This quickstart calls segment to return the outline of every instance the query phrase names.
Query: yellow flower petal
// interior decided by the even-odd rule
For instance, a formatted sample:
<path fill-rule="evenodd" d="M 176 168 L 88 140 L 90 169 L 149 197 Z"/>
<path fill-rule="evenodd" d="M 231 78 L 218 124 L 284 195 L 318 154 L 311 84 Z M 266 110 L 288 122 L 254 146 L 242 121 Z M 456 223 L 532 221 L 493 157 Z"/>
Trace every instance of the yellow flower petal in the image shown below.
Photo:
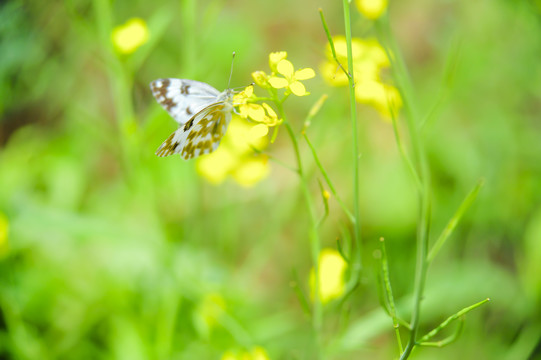
<path fill-rule="evenodd" d="M 222 355 L 221 360 L 239 360 L 239 357 L 233 352 L 229 350 Z"/>
<path fill-rule="evenodd" d="M 277 120 L 277 115 L 273 109 L 266 103 L 262 103 L 262 105 L 266 111 L 266 112 L 269 117 Z"/>
<path fill-rule="evenodd" d="M 234 154 L 230 152 L 227 148 L 221 146 L 215 151 L 205 156 L 198 158 L 196 164 L 196 170 L 205 179 L 214 184 L 219 184 L 224 181 L 229 173 L 236 165 L 238 161 Z"/>
<path fill-rule="evenodd" d="M 289 85 L 289 88 L 294 95 L 299 96 L 304 96 L 309 94 L 306 90 L 304 85 L 300 82 L 296 81 Z"/>
<path fill-rule="evenodd" d="M 387 5 L 387 0 L 356 0 L 355 2 L 359 12 L 365 16 L 366 18 L 374 20 L 378 18 L 383 14 L 386 9 Z"/>
<path fill-rule="evenodd" d="M 254 86 L 252 85 L 250 85 L 246 87 L 243 91 L 246 97 L 250 97 L 252 96 L 254 91 Z"/>
<path fill-rule="evenodd" d="M 293 75 L 294 71 L 294 67 L 292 63 L 289 61 L 284 59 L 277 63 L 277 72 L 281 74 L 287 78 L 291 78 Z"/>
<path fill-rule="evenodd" d="M 221 295 L 217 293 L 208 293 L 201 301 L 196 308 L 193 315 L 194 325 L 201 335 L 208 337 L 213 328 L 217 325 L 226 307 L 226 303 Z"/>
<path fill-rule="evenodd" d="M 260 346 L 257 346 L 253 348 L 251 352 L 251 360 L 270 360 L 270 359 L 267 353 L 264 348 Z"/>
<path fill-rule="evenodd" d="M 249 107 L 246 105 L 240 105 L 238 108 L 238 115 L 245 119 L 247 119 L 249 114 Z"/>
<path fill-rule="evenodd" d="M 274 88 L 279 89 L 287 87 L 289 84 L 289 83 L 286 79 L 279 77 L 277 77 L 273 76 L 268 79 L 269 84 Z"/>
<path fill-rule="evenodd" d="M 287 57 L 287 52 L 283 51 L 279 51 L 281 52 L 273 52 L 269 54 L 269 65 L 272 71 L 275 72 L 276 72 L 277 65 L 279 62 Z"/>
<path fill-rule="evenodd" d="M 134 52 L 139 47 L 148 41 L 149 37 L 148 29 L 145 22 L 139 18 L 132 18 L 123 25 L 115 27 L 112 32 L 111 37 L 114 45 L 117 50 L 122 53 L 127 54 Z"/>
<path fill-rule="evenodd" d="M 262 103 L 262 105 L 265 109 L 267 113 L 267 115 L 273 118 L 276 118 L 277 120 L 277 116 L 274 110 L 266 103 Z"/>
<path fill-rule="evenodd" d="M 269 171 L 269 167 L 267 162 L 264 157 L 258 157 L 256 158 L 250 159 L 242 162 L 232 174 L 233 178 L 242 186 L 249 187 L 254 185 L 268 175 Z"/>
<path fill-rule="evenodd" d="M 313 69 L 309 68 L 304 68 L 295 72 L 294 77 L 298 80 L 306 80 L 315 77 L 315 73 Z"/>
<path fill-rule="evenodd" d="M 402 100 L 399 91 L 393 86 L 374 81 L 358 83 L 355 89 L 356 100 L 361 103 L 365 103 L 373 106 L 377 110 L 378 110 L 384 119 L 391 119 L 391 109 L 394 113 L 398 113 L 402 105 Z"/>
<path fill-rule="evenodd" d="M 263 107 L 261 105 L 257 104 L 249 104 L 247 105 L 248 111 L 248 116 L 255 121 L 256 121 L 260 122 L 264 120 L 265 116 L 265 111 Z"/>
<path fill-rule="evenodd" d="M 331 61 L 327 61 L 321 65 L 320 71 L 324 80 L 328 83 L 333 86 L 348 86 L 348 78 L 344 72 L 338 66 L 334 60 Z"/>
<path fill-rule="evenodd" d="M 335 50 L 337 57 L 341 64 L 345 67 L 347 66 L 347 44 L 345 36 L 340 35 L 332 37 Z M 364 47 L 364 43 L 362 39 L 356 38 L 352 38 L 352 54 L 353 62 L 356 62 L 362 54 Z M 326 54 L 328 59 L 334 61 L 331 49 L 330 44 L 327 44 L 326 49 Z"/>
<path fill-rule="evenodd" d="M 252 73 L 252 77 L 255 83 L 259 86 L 263 88 L 267 88 L 269 87 L 268 80 L 268 76 L 262 71 L 256 71 Z"/>
<path fill-rule="evenodd" d="M 8 238 L 9 226 L 9 222 L 7 218 L 4 214 L 0 213 L 0 255 L 2 255 L 6 253 L 8 249 Z"/>
<path fill-rule="evenodd" d="M 238 117 L 234 116 L 230 124 L 227 132 L 218 149 L 223 147 L 228 149 L 239 161 L 243 157 L 253 152 L 252 148 L 263 149 L 266 145 L 267 140 L 266 137 L 258 138 L 250 138 L 249 133 L 250 129 L 254 126 L 252 123 L 242 120 Z M 235 167 L 239 164 L 235 163 Z"/>
<path fill-rule="evenodd" d="M 264 124 L 258 124 L 254 126 L 249 130 L 248 137 L 252 139 L 257 139 L 266 136 L 268 133 L 268 126 Z"/>
<path fill-rule="evenodd" d="M 343 295 L 345 291 L 344 275 L 347 268 L 347 264 L 338 251 L 328 248 L 321 250 L 319 257 L 319 288 L 320 298 L 323 303 L 326 303 Z M 314 285 L 315 279 L 313 269 L 310 278 L 310 283 L 312 291 L 312 297 L 314 293 Z"/>

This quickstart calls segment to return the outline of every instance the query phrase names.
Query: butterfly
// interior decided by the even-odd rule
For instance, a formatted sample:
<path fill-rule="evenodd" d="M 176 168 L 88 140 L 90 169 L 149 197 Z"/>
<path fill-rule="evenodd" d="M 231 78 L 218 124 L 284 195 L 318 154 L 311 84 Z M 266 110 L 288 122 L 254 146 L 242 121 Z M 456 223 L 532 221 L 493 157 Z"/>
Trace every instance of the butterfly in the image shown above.
<path fill-rule="evenodd" d="M 152 81 L 150 85 L 151 90 L 158 103 L 179 123 L 179 128 L 166 139 L 156 151 L 156 155 L 162 157 L 178 154 L 186 160 L 210 153 L 216 149 L 225 133 L 232 117 L 233 105 L 233 90 L 228 88 L 222 92 L 205 83 L 193 80 L 165 78 Z"/>

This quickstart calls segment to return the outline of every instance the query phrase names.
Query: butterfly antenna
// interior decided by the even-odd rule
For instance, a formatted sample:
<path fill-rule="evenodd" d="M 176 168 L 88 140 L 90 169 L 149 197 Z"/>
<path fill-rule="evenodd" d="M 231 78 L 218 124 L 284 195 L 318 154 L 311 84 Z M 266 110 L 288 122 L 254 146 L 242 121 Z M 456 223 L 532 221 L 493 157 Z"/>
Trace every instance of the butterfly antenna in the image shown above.
<path fill-rule="evenodd" d="M 233 52 L 232 55 L 232 60 L 230 74 L 228 83 L 227 88 L 229 89 L 230 84 L 232 76 L 234 60 L 235 56 L 235 52 Z"/>

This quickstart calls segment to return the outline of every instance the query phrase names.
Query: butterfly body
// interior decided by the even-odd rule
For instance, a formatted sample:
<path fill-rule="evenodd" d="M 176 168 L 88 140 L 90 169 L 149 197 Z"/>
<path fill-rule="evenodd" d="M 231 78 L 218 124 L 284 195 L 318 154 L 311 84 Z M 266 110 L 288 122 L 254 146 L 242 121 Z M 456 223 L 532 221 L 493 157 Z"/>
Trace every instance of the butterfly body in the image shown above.
<path fill-rule="evenodd" d="M 179 124 L 179 128 L 157 149 L 156 154 L 161 157 L 179 153 L 183 159 L 190 159 L 215 151 L 227 129 L 232 116 L 233 106 L 233 92 L 230 88 L 220 92 L 208 84 L 193 80 L 167 78 L 169 79 L 159 79 L 151 82 L 150 87 L 154 96 L 158 102 L 175 120 Z"/>

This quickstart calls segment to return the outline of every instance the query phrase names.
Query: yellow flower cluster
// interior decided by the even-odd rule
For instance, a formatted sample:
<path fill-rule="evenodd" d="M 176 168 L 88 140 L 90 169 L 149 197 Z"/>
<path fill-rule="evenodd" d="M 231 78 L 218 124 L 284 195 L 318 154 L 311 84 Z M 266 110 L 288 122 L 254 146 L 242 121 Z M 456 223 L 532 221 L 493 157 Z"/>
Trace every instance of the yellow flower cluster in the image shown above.
<path fill-rule="evenodd" d="M 238 106 L 239 115 L 243 118 L 259 123 L 263 127 L 267 128 L 278 125 L 281 121 L 277 116 L 274 110 L 266 103 L 260 103 L 262 104 L 255 103 L 259 99 L 255 96 L 253 85 L 250 85 L 238 94 L 234 95 L 234 104 Z"/>
<path fill-rule="evenodd" d="M 114 47 L 119 53 L 126 54 L 132 53 L 149 40 L 149 32 L 146 24 L 144 20 L 139 18 L 132 18 L 123 25 L 118 26 L 113 29 L 111 37 Z"/>
<path fill-rule="evenodd" d="M 356 0 L 355 2 L 359 12 L 369 19 L 374 20 L 380 17 L 385 11 L 387 7 L 387 0 Z"/>
<path fill-rule="evenodd" d="M 270 359 L 267 353 L 263 347 L 259 346 L 255 346 L 249 351 L 238 351 L 230 350 L 226 352 L 222 355 L 221 360 L 268 360 Z"/>
<path fill-rule="evenodd" d="M 234 96 L 233 101 L 238 116 L 234 115 L 227 132 L 217 150 L 212 153 L 197 160 L 197 169 L 200 174 L 212 183 L 217 184 L 223 182 L 229 175 L 242 186 L 252 186 L 264 178 L 269 172 L 269 166 L 265 155 L 256 155 L 254 149 L 261 150 L 266 147 L 269 128 L 279 125 L 282 121 L 270 105 L 254 94 L 254 86 L 250 85 Z M 269 91 L 270 100 L 282 102 L 290 93 L 299 96 L 309 95 L 301 81 L 309 79 L 315 76 L 314 69 L 306 68 L 295 71 L 293 65 L 287 58 L 287 52 L 271 52 L 269 59 L 271 74 L 267 75 L 264 71 L 256 71 L 251 74 L 256 85 Z M 276 89 L 285 89 L 284 99 L 278 99 Z"/>
<path fill-rule="evenodd" d="M 7 253 L 8 247 L 8 241 L 9 223 L 7 218 L 4 214 L 0 212 L 0 256 L 5 255 L 3 254 Z"/>
<path fill-rule="evenodd" d="M 347 269 L 347 264 L 339 252 L 333 249 L 327 248 L 320 252 L 318 263 L 319 269 L 319 296 L 322 303 L 327 303 L 332 300 L 341 297 L 345 291 L 345 287 L 344 276 Z M 313 270 L 310 277 L 310 283 L 313 297 L 315 293 L 315 276 Z"/>
<path fill-rule="evenodd" d="M 269 171 L 269 165 L 266 157 L 262 155 L 258 155 L 254 154 L 254 148 L 260 150 L 264 148 L 267 144 L 266 136 L 268 132 L 267 126 L 263 124 L 253 124 L 246 121 L 238 116 L 234 115 L 228 129 L 217 150 L 206 156 L 201 157 L 197 159 L 196 166 L 198 173 L 210 182 L 214 184 L 221 184 L 229 175 L 240 185 L 248 187 L 254 185 L 268 175 Z"/>
<path fill-rule="evenodd" d="M 207 337 L 211 334 L 212 330 L 219 325 L 221 316 L 225 312 L 226 306 L 225 300 L 223 298 L 219 293 L 207 293 L 201 300 L 194 312 L 193 317 L 194 325 L 200 335 Z"/>
<path fill-rule="evenodd" d="M 305 68 L 295 71 L 292 63 L 287 58 L 287 52 L 283 51 L 278 52 L 274 52 L 269 55 L 269 66 L 272 72 L 269 76 L 264 71 L 257 71 L 252 74 L 253 79 L 257 85 L 263 88 L 286 89 L 286 94 L 292 93 L 297 96 L 302 96 L 309 95 L 304 85 L 301 81 L 310 79 L 315 76 L 314 70 L 310 68 Z"/>
<path fill-rule="evenodd" d="M 352 38 L 352 49 L 353 71 L 355 82 L 355 90 L 356 100 L 360 103 L 364 103 L 372 106 L 386 119 L 391 119 L 391 111 L 397 113 L 403 104 L 398 90 L 393 86 L 382 82 L 380 74 L 381 70 L 390 66 L 389 60 L 382 46 L 374 39 L 370 39 L 366 40 L 357 38 Z M 327 44 L 326 54 L 327 60 L 322 64 L 321 68 L 324 79 L 330 84 L 334 86 L 348 86 L 348 78 L 338 66 L 332 55 L 330 44 Z M 333 41 L 338 61 L 347 69 L 347 46 L 345 36 L 334 36 Z"/>

